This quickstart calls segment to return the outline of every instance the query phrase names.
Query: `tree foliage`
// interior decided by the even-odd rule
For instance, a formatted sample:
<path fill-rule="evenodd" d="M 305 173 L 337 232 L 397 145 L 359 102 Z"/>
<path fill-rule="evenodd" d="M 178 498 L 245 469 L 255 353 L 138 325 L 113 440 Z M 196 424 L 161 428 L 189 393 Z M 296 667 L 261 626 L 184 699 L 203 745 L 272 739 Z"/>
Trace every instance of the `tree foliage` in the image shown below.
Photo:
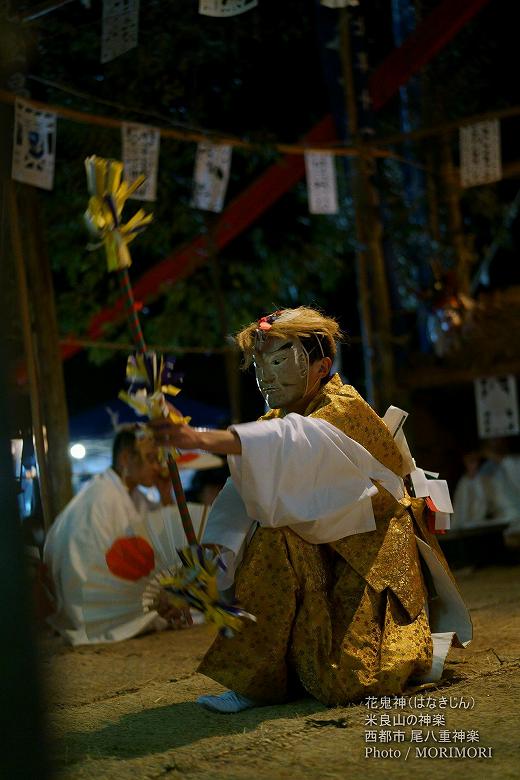
<path fill-rule="evenodd" d="M 254 152 L 234 151 L 228 202 L 278 157 L 269 144 L 274 140 L 294 141 L 329 110 L 317 31 L 316 0 L 261 1 L 257 10 L 227 20 L 199 16 L 195 0 L 149 0 L 141 5 L 139 47 L 105 65 L 99 64 L 101 1 L 94 0 L 89 11 L 76 2 L 48 15 L 30 29 L 39 49 L 31 68 L 33 97 L 87 111 L 167 127 L 203 128 L 250 138 L 260 145 Z M 241 236 L 222 251 L 218 259 L 218 286 L 210 263 L 164 290 L 142 318 L 149 342 L 210 347 L 222 344 L 222 334 L 275 307 L 310 302 L 326 307 L 355 309 L 354 249 L 355 239 L 347 169 L 338 163 L 342 211 L 337 217 L 309 216 L 304 185 L 296 186 Z M 87 202 L 82 160 L 89 154 L 121 157 L 119 131 L 59 120 L 55 189 L 43 197 L 48 240 L 55 278 L 61 332 L 84 333 L 91 316 L 119 296 L 117 281 L 107 275 L 102 252 L 88 252 L 81 218 Z M 417 122 L 437 122 L 508 105 L 512 81 L 501 71 L 511 35 L 489 9 L 479 13 L 425 71 L 422 89 L 424 105 Z M 207 229 L 207 218 L 190 206 L 195 144 L 162 139 L 154 224 L 131 246 L 134 262 L 130 275 L 135 279 L 174 249 Z M 379 184 L 387 212 L 387 243 L 392 246 L 390 261 L 401 296 L 399 306 L 414 308 L 423 280 L 418 272 L 417 257 L 422 252 L 426 264 L 439 253 L 449 265 L 452 250 L 441 203 L 441 241 L 434 240 L 425 224 L 410 219 L 410 207 L 403 195 L 403 168 L 397 163 L 384 164 Z M 499 185 L 468 192 L 463 199 L 467 229 L 476 233 L 476 246 L 484 246 L 502 218 L 510 193 Z M 372 0 L 366 3 L 371 67 L 375 67 L 391 47 L 389 1 Z M 380 135 L 398 128 L 398 103 L 394 100 L 377 118 Z M 128 340 L 124 325 L 107 328 L 107 338 Z M 423 17 L 436 4 L 422 2 Z M 218 297 L 225 302 L 225 315 L 219 312 Z M 416 161 L 425 162 L 416 148 Z"/>
<path fill-rule="evenodd" d="M 264 3 L 262 11 L 222 20 L 200 17 L 192 0 L 152 0 L 142 6 L 139 48 L 103 66 L 99 64 L 100 3 L 93 2 L 91 12 L 75 6 L 47 16 L 39 26 L 39 55 L 33 67 L 33 96 L 90 112 L 163 126 L 196 127 L 246 137 L 260 144 L 254 152 L 234 151 L 227 198 L 228 202 L 279 156 L 269 146 L 270 140 L 295 140 L 326 112 L 311 3 L 307 3 L 307 13 L 301 14 L 301 3 L 289 0 L 282 9 Z M 284 198 L 249 231 L 224 250 L 219 257 L 220 294 L 210 264 L 162 291 L 159 300 L 151 303 L 143 320 L 149 342 L 212 347 L 221 344 L 223 325 L 230 331 L 274 306 L 310 301 L 326 306 L 327 294 L 349 275 L 351 263 L 345 261 L 352 249 L 352 231 L 347 229 L 346 214 L 336 217 L 309 217 L 304 189 L 300 186 Z M 83 333 L 91 316 L 119 296 L 117 280 L 107 276 L 101 251 L 89 252 L 81 220 L 87 201 L 82 159 L 91 153 L 117 158 L 121 155 L 118 131 L 59 120 L 55 190 L 44 198 L 47 234 L 56 284 L 61 331 Z M 157 202 L 153 204 L 154 223 L 132 246 L 133 264 L 130 275 L 135 279 L 179 245 L 206 230 L 206 216 L 190 207 L 195 144 L 162 139 Z M 107 337 L 128 339 L 124 327 L 107 328 Z M 215 301 L 219 293 L 225 302 L 226 313 L 223 324 Z M 128 213 L 140 205 L 130 200 Z"/>

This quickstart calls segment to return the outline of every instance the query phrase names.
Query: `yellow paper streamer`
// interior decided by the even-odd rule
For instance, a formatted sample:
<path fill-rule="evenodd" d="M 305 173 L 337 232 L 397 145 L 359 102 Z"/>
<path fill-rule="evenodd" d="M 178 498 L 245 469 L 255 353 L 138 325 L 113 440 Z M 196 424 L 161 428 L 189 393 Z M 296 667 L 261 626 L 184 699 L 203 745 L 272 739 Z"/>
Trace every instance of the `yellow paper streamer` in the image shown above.
<path fill-rule="evenodd" d="M 184 565 L 183 569 L 171 576 L 165 576 L 158 579 L 159 584 L 166 592 L 170 601 L 174 606 L 189 605 L 202 613 L 206 621 L 214 624 L 223 635 L 230 636 L 243 629 L 244 619 L 256 621 L 254 616 L 242 609 L 238 605 L 228 604 L 222 601 L 217 586 L 216 578 L 218 566 L 218 558 L 196 547 L 187 547 L 179 552 Z"/>
<path fill-rule="evenodd" d="M 90 197 L 85 219 L 88 229 L 100 241 L 88 248 L 93 249 L 105 245 L 108 270 L 113 271 L 131 266 L 131 258 L 127 245 L 151 223 L 153 214 L 148 214 L 140 208 L 126 223 L 122 223 L 121 216 L 126 201 L 144 181 L 145 177 L 141 176 L 130 184 L 122 180 L 123 164 L 118 161 L 92 156 L 85 159 L 87 182 Z"/>
<path fill-rule="evenodd" d="M 142 354 L 138 353 L 128 358 L 126 372 L 127 380 L 131 383 L 138 383 L 145 386 L 132 392 L 126 391 L 119 391 L 118 398 L 131 406 L 138 415 L 147 417 L 151 420 L 158 419 L 170 420 L 173 424 L 188 424 L 192 418 L 188 416 L 183 416 L 170 408 L 164 395 L 176 396 L 180 393 L 180 389 L 170 384 L 161 384 L 164 365 L 164 358 L 151 352 Z M 177 460 L 179 456 L 179 451 L 175 448 L 159 447 L 159 458 L 165 472 L 168 472 L 167 461 L 169 452 Z M 147 360 L 150 366 L 152 377 L 147 367 Z"/>
<path fill-rule="evenodd" d="M 161 378 L 164 366 L 164 358 L 153 353 L 138 353 L 127 360 L 126 379 L 131 383 L 139 383 L 150 386 L 151 378 L 146 365 L 146 361 L 151 359 L 154 363 L 153 378 L 153 387 L 151 392 L 144 387 L 132 392 L 121 391 L 118 397 L 132 407 L 140 416 L 146 416 L 150 419 L 167 419 L 176 424 L 188 424 L 192 418 L 183 416 L 170 409 L 164 395 L 176 396 L 180 393 L 180 389 L 170 384 L 161 384 Z"/>

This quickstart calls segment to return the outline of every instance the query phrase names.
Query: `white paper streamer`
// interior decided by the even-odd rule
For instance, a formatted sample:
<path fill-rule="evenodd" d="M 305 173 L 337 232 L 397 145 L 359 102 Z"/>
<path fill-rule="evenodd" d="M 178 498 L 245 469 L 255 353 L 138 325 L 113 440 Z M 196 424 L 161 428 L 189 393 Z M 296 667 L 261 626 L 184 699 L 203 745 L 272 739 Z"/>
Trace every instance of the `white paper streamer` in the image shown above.
<path fill-rule="evenodd" d="M 453 509 L 448 486 L 446 480 L 442 480 L 434 479 L 427 482 L 430 496 L 436 508 L 437 512 L 447 514 L 453 514 Z"/>
<path fill-rule="evenodd" d="M 326 7 L 331 8 L 342 8 L 350 6 L 354 7 L 359 5 L 359 0 L 321 0 L 321 4 Z"/>
<path fill-rule="evenodd" d="M 460 156 L 460 174 L 462 187 L 467 187 L 494 182 L 502 179 L 500 131 L 500 124 L 498 119 L 480 122 L 469 126 L 459 128 Z"/>
<path fill-rule="evenodd" d="M 147 177 L 145 181 L 131 197 L 135 199 L 146 201 L 154 201 L 156 198 L 160 135 L 159 129 L 145 125 L 124 123 L 122 127 L 122 151 L 125 179 L 129 182 L 134 181 L 139 175 L 143 174 Z"/>
<path fill-rule="evenodd" d="M 199 0 L 199 14 L 215 17 L 228 17 L 238 15 L 257 7 L 259 0 Z"/>
<path fill-rule="evenodd" d="M 430 495 L 428 485 L 428 481 L 425 474 L 424 470 L 417 468 L 410 473 L 415 495 L 415 497 L 420 498 L 424 498 Z"/>
<path fill-rule="evenodd" d="M 136 47 L 138 43 L 139 0 L 103 0 L 102 38 L 101 51 L 101 62 L 106 63 Z"/>
<path fill-rule="evenodd" d="M 403 430 L 403 426 L 408 416 L 407 412 L 397 407 L 390 406 L 382 419 L 390 430 L 406 464 L 403 469 L 403 476 L 409 472 L 416 498 L 431 498 L 437 510 L 435 514 L 435 531 L 450 530 L 450 522 L 453 509 L 448 486 L 446 480 L 438 480 L 439 473 L 424 470 L 416 467 L 415 462 L 411 455 Z M 435 479 L 427 479 L 427 475 L 432 477 Z"/>
<path fill-rule="evenodd" d="M 34 107 L 27 101 L 17 98 L 15 104 L 15 115 L 12 166 L 12 179 L 48 190 L 52 189 L 54 176 L 57 118 L 55 113 L 48 112 Z"/>
<path fill-rule="evenodd" d="M 414 470 L 416 467 L 415 461 L 411 454 L 407 440 L 404 434 L 403 427 L 409 414 L 405 411 L 395 406 L 390 406 L 382 418 L 389 429 L 402 456 L 403 460 L 403 468 L 400 476 L 405 476 Z"/>
<path fill-rule="evenodd" d="M 519 420 L 516 381 L 513 375 L 502 377 L 488 377 L 476 379 L 474 384 L 477 414 L 478 432 L 480 438 L 487 438 L 518 435 L 519 431 Z"/>
<path fill-rule="evenodd" d="M 333 154 L 308 152 L 304 154 L 306 171 L 309 206 L 310 213 L 317 214 L 332 214 L 337 213 L 338 209 L 335 165 Z"/>
<path fill-rule="evenodd" d="M 430 497 L 437 510 L 435 513 L 435 530 L 449 530 L 451 515 L 453 512 L 453 508 L 448 486 L 446 480 L 431 479 L 427 479 L 426 475 L 434 472 L 425 472 L 423 469 L 417 468 L 410 473 L 416 499 Z M 436 472 L 434 476 L 439 476 Z"/>
<path fill-rule="evenodd" d="M 193 196 L 191 205 L 196 208 L 217 213 L 222 211 L 230 172 L 232 150 L 231 146 L 216 145 L 209 143 L 200 143 L 197 148 L 194 176 Z"/>

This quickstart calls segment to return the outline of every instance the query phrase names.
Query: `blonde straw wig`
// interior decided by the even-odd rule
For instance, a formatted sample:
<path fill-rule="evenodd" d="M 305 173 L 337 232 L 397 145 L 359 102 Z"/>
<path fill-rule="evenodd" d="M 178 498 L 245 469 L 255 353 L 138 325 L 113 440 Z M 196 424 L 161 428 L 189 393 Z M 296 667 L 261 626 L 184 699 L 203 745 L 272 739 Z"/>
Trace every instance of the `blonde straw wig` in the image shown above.
<path fill-rule="evenodd" d="M 324 338 L 329 348 L 329 354 L 333 359 L 336 352 L 336 342 L 343 337 L 336 319 L 326 316 L 314 309 L 302 306 L 294 309 L 283 309 L 250 324 L 236 334 L 235 339 L 244 356 L 244 368 L 248 367 L 253 359 L 253 355 L 260 333 L 265 337 L 286 339 L 303 338 L 315 335 Z"/>

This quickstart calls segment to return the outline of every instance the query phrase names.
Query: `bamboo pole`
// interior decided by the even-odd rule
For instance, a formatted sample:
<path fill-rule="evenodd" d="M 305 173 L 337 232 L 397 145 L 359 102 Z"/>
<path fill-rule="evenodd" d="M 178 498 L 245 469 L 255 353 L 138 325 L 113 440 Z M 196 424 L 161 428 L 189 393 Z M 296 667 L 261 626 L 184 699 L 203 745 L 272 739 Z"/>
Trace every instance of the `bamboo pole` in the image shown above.
<path fill-rule="evenodd" d="M 184 130 L 180 129 L 159 127 L 160 137 L 189 142 L 201 142 L 230 145 L 237 148 L 264 151 L 268 148 L 265 144 L 246 141 L 235 136 L 218 134 L 212 131 Z M 80 111 L 63 106 L 30 99 L 31 105 L 42 110 L 55 113 L 62 118 L 79 123 L 116 129 L 120 129 L 127 119 L 118 119 L 105 115 L 101 115 Z M 328 151 L 341 156 L 355 156 L 360 152 L 352 146 L 332 149 L 328 143 L 302 144 L 274 143 L 269 147 L 283 154 L 303 155 L 305 151 Z M 0 89 L 0 102 L 13 104 L 18 96 L 6 90 Z M 373 148 L 374 155 L 384 157 L 393 156 L 390 152 Z M 336 140 L 331 146 L 337 146 Z"/>
<path fill-rule="evenodd" d="M 23 12 L 19 15 L 19 21 L 26 23 L 36 20 L 75 1 L 76 0 L 48 0 L 35 6 L 31 10 Z"/>
<path fill-rule="evenodd" d="M 229 145 L 235 148 L 263 151 L 270 149 L 289 155 L 302 155 L 306 152 L 325 152 L 334 156 L 355 157 L 361 154 L 378 158 L 391 158 L 406 162 L 397 155 L 383 148 L 411 141 L 421 141 L 432 137 L 455 132 L 461 127 L 492 119 L 506 119 L 520 116 L 520 106 L 513 106 L 506 109 L 498 109 L 469 116 L 408 132 L 402 132 L 376 139 L 373 144 L 363 144 L 360 149 L 355 143 L 346 145 L 336 139 L 328 142 L 306 143 L 292 143 L 276 142 L 269 144 L 247 141 L 231 134 L 223 134 L 216 131 L 159 127 L 160 137 L 187 142 L 208 142 Z M 78 123 L 114 129 L 120 129 L 129 119 L 117 119 L 107 115 L 81 111 L 64 106 L 30 99 L 29 102 L 36 108 L 51 112 L 64 119 Z M 0 102 L 12 105 L 18 96 L 14 93 L 0 88 Z M 137 107 L 112 104 L 112 108 L 133 113 L 141 113 Z M 95 96 L 79 92 L 76 95 L 84 100 L 97 101 Z M 36 80 L 58 89 L 62 89 L 61 85 L 34 77 Z M 65 91 L 75 94 L 73 89 Z"/>
<path fill-rule="evenodd" d="M 147 351 L 147 347 L 139 318 L 127 267 L 116 270 L 123 294 L 126 307 L 126 312 L 130 330 L 138 352 L 145 355 Z M 177 463 L 170 452 L 167 458 L 169 473 L 184 531 L 189 545 L 194 545 L 197 541 L 179 472 Z"/>
<path fill-rule="evenodd" d="M 64 336 L 59 339 L 62 346 L 74 346 L 98 348 L 107 350 L 128 352 L 135 349 L 135 344 L 128 342 L 115 342 L 70 336 Z M 198 346 L 190 346 L 184 347 L 172 345 L 147 344 L 148 350 L 161 353 L 184 354 L 222 354 L 234 348 L 228 346 L 220 347 Z"/>

